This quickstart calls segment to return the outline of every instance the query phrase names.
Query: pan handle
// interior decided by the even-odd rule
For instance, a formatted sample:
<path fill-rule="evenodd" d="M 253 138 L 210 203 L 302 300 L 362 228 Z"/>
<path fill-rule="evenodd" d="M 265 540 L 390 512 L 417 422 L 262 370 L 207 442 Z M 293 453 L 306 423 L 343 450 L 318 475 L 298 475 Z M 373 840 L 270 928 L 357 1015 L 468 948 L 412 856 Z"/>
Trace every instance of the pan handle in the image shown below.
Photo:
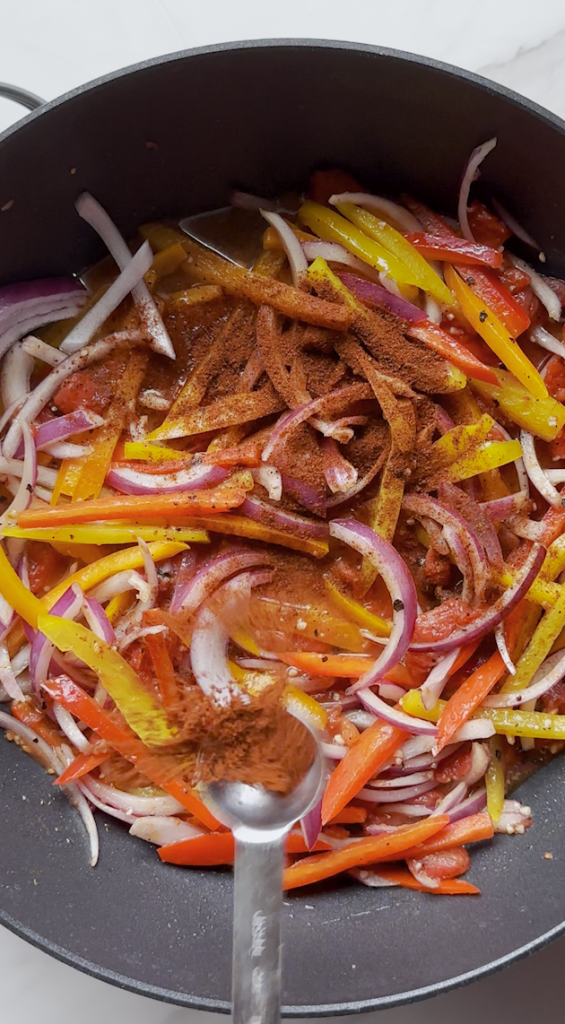
<path fill-rule="evenodd" d="M 20 104 L 30 111 L 32 111 L 43 105 L 45 101 L 37 95 L 19 87 L 4 83 L 0 83 L 0 96 Z"/>

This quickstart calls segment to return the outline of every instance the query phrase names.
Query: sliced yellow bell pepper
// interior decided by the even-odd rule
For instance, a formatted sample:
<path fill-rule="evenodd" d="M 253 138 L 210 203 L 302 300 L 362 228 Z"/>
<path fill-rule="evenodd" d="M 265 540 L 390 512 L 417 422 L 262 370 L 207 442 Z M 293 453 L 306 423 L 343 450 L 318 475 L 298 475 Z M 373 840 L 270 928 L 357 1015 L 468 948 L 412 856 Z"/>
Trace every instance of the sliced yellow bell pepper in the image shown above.
<path fill-rule="evenodd" d="M 501 742 L 498 736 L 490 738 L 490 761 L 485 776 L 487 800 L 487 810 L 494 822 L 499 820 L 503 809 L 505 794 L 505 775 L 504 762 Z"/>
<path fill-rule="evenodd" d="M 534 675 L 550 652 L 555 641 L 565 625 L 565 588 L 561 588 L 561 592 L 555 604 L 547 611 L 538 624 L 529 644 L 516 665 L 516 673 L 509 676 L 502 688 L 502 692 L 514 692 L 526 688 L 530 683 Z"/>
<path fill-rule="evenodd" d="M 324 729 L 326 725 L 328 716 L 327 712 L 315 698 L 299 689 L 293 685 L 288 685 L 283 694 L 283 702 L 286 709 L 289 713 L 294 715 L 298 718 L 306 719 L 312 727 L 320 731 Z"/>
<path fill-rule="evenodd" d="M 521 443 L 517 440 L 510 441 L 484 441 L 473 450 L 457 459 L 449 468 L 449 474 L 452 481 L 457 482 L 511 463 L 522 456 Z"/>
<path fill-rule="evenodd" d="M 476 446 L 477 442 L 486 439 L 495 422 L 490 415 L 484 414 L 474 423 L 467 425 L 457 425 L 447 432 L 434 443 L 433 451 L 442 455 L 447 464 L 455 461 L 467 452 L 471 445 Z"/>
<path fill-rule="evenodd" d="M 153 250 L 159 252 L 168 248 L 176 243 L 182 243 L 186 237 L 181 231 L 163 223 L 157 222 L 153 222 L 142 225 L 139 229 L 139 233 L 144 239 L 149 241 Z"/>
<path fill-rule="evenodd" d="M 497 734 L 534 738 L 546 740 L 565 740 L 565 715 L 557 715 L 540 712 L 505 709 L 478 708 L 472 715 L 472 719 L 487 719 L 492 722 Z M 446 704 L 443 700 L 438 701 L 434 707 L 428 710 L 424 707 L 419 690 L 414 689 L 407 692 L 400 702 L 403 710 L 414 717 L 437 723 Z"/>
<path fill-rule="evenodd" d="M 299 210 L 298 215 L 301 221 L 313 230 L 322 240 L 341 244 L 352 253 L 377 270 L 383 272 L 400 284 L 410 285 L 418 287 L 418 283 L 413 272 L 403 263 L 378 242 L 372 239 L 333 210 L 307 200 Z"/>
<path fill-rule="evenodd" d="M 456 271 L 446 263 L 444 270 L 446 282 L 455 295 L 464 314 L 472 326 L 506 366 L 535 398 L 543 399 L 548 397 L 547 389 L 541 376 L 515 340 L 492 311 L 471 289 Z"/>
<path fill-rule="evenodd" d="M 499 381 L 499 387 L 474 379 L 469 380 L 472 388 L 484 396 L 494 399 L 508 418 L 521 428 L 548 442 L 555 439 L 565 425 L 565 406 L 549 396 L 534 397 L 511 373 L 496 368 L 494 372 Z"/>
<path fill-rule="evenodd" d="M 379 636 L 389 636 L 392 628 L 391 624 L 366 608 L 352 598 L 342 593 L 331 581 L 326 579 L 325 584 L 335 604 L 336 604 L 345 611 L 358 623 L 373 634 Z"/>
<path fill-rule="evenodd" d="M 42 598 L 41 603 L 44 608 L 51 609 L 56 602 L 65 592 L 71 584 L 75 582 L 79 584 L 83 590 L 87 591 L 111 576 L 120 571 L 140 568 L 144 564 L 143 555 L 140 547 L 136 545 L 113 553 L 101 559 L 82 568 L 64 580 Z M 155 562 L 170 558 L 186 549 L 187 545 L 179 542 L 157 541 L 148 544 L 150 555 Z"/>
<path fill-rule="evenodd" d="M 129 664 L 113 647 L 82 625 L 56 616 L 42 614 L 38 620 L 38 628 L 62 652 L 70 651 L 93 670 L 132 730 L 149 746 L 156 746 L 174 740 L 178 730 L 169 725 L 166 714 Z"/>
<path fill-rule="evenodd" d="M 209 543 L 209 535 L 206 531 L 188 527 L 176 526 L 164 527 L 118 521 L 114 523 L 110 522 L 48 528 L 31 528 L 7 527 L 2 531 L 3 535 L 22 539 L 52 542 L 103 545 L 134 544 L 138 537 L 146 541 L 179 541 L 185 544 L 194 543 Z"/>
<path fill-rule="evenodd" d="M 543 565 L 539 576 L 544 580 L 555 580 L 558 575 L 565 569 L 565 533 L 559 537 L 548 547 Z"/>
<path fill-rule="evenodd" d="M 199 285 L 175 292 L 171 294 L 170 299 L 176 307 L 181 308 L 188 305 L 196 305 L 202 303 L 209 302 L 222 297 L 223 293 L 221 286 L 212 284 L 210 285 Z"/>
<path fill-rule="evenodd" d="M 429 263 L 404 236 L 388 223 L 363 208 L 350 203 L 341 203 L 336 205 L 340 213 L 370 237 L 379 243 L 406 266 L 412 275 L 412 283 L 429 293 L 440 302 L 449 305 L 454 304 L 454 298 L 449 289 Z"/>
<path fill-rule="evenodd" d="M 107 617 L 113 625 L 131 606 L 135 599 L 135 594 L 131 591 L 127 591 L 116 595 L 107 603 L 105 610 Z"/>
<path fill-rule="evenodd" d="M 145 281 L 151 291 L 160 278 L 174 272 L 186 258 L 186 253 L 180 242 L 173 242 L 170 246 L 160 251 L 154 258 L 152 265 L 145 275 Z"/>
<path fill-rule="evenodd" d="M 13 609 L 33 628 L 37 628 L 38 616 L 44 614 L 45 607 L 40 600 L 31 593 L 19 577 L 9 561 L 2 546 L 0 544 L 0 592 Z"/>
<path fill-rule="evenodd" d="M 145 461 L 157 463 L 165 461 L 187 459 L 191 456 L 186 452 L 152 443 L 143 441 L 135 441 L 137 442 L 126 441 L 124 444 L 124 457 L 126 460 Z"/>

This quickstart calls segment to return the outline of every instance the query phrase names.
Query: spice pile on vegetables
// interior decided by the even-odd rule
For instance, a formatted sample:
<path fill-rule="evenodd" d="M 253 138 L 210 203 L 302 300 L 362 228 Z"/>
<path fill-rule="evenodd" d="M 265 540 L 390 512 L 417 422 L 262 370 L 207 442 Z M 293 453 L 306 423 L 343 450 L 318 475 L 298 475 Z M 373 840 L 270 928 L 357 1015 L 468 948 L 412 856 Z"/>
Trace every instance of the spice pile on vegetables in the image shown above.
<path fill-rule="evenodd" d="M 233 862 L 233 836 L 215 821 L 199 794 L 206 737 L 221 735 L 245 746 L 248 780 L 288 789 L 293 765 L 278 772 L 253 745 L 254 727 L 281 704 L 319 733 L 329 772 L 322 802 L 288 835 L 284 885 L 290 889 L 346 873 L 368 886 L 403 886 L 433 894 L 475 894 L 480 890 L 462 878 L 470 864 L 468 845 L 500 832 L 522 834 L 532 823 L 531 810 L 509 795 L 519 782 L 561 750 L 565 737 L 565 513 L 559 486 L 565 482 L 565 346 L 561 333 L 565 284 L 546 275 L 541 247 L 494 198 L 486 205 L 469 194 L 494 139 L 475 149 L 463 174 L 456 222 L 407 195 L 390 200 L 368 192 L 344 171 L 317 171 L 305 196 L 272 202 L 234 192 L 234 207 L 260 211 L 266 220 L 262 248 L 251 271 L 208 249 L 171 223 L 144 224 L 130 246 L 98 201 L 83 193 L 75 205 L 87 231 L 97 231 L 111 255 L 82 279 L 47 279 L 0 289 L 2 541 L 0 548 L 0 723 L 7 735 L 44 766 L 84 820 L 93 865 L 98 857 L 97 808 L 125 823 L 133 837 L 154 843 L 163 862 L 196 867 Z"/>

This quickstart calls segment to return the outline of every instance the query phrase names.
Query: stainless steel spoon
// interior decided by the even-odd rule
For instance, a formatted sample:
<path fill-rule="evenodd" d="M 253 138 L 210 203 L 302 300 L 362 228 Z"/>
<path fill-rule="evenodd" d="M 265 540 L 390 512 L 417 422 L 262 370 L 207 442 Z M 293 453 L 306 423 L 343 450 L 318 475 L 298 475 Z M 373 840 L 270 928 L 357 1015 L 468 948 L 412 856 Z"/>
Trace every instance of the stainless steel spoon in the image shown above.
<path fill-rule="evenodd" d="M 234 921 L 233 932 L 232 1017 L 235 1024 L 276 1024 L 280 1019 L 281 985 L 281 939 L 282 879 L 284 838 L 294 823 L 308 813 L 321 797 L 323 785 L 323 757 L 316 736 L 314 762 L 295 790 L 285 796 L 273 792 L 259 785 L 220 781 L 209 784 L 201 794 L 217 818 L 232 830 L 235 838 Z"/>

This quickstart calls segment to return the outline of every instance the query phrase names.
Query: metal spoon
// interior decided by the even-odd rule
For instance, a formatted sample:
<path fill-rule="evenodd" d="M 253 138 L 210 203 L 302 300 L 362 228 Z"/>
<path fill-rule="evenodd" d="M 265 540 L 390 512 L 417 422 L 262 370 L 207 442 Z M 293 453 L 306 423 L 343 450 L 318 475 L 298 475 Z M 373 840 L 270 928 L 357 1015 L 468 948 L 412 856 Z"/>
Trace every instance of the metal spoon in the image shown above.
<path fill-rule="evenodd" d="M 235 839 L 235 865 L 232 988 L 232 1018 L 235 1024 L 276 1024 L 280 1020 L 282 879 L 284 838 L 294 823 L 308 813 L 321 797 L 323 782 L 323 758 L 317 738 L 311 733 L 315 741 L 315 755 L 310 769 L 293 791 L 285 796 L 258 785 L 220 781 L 209 784 L 201 794 L 217 818 L 233 831 Z"/>

